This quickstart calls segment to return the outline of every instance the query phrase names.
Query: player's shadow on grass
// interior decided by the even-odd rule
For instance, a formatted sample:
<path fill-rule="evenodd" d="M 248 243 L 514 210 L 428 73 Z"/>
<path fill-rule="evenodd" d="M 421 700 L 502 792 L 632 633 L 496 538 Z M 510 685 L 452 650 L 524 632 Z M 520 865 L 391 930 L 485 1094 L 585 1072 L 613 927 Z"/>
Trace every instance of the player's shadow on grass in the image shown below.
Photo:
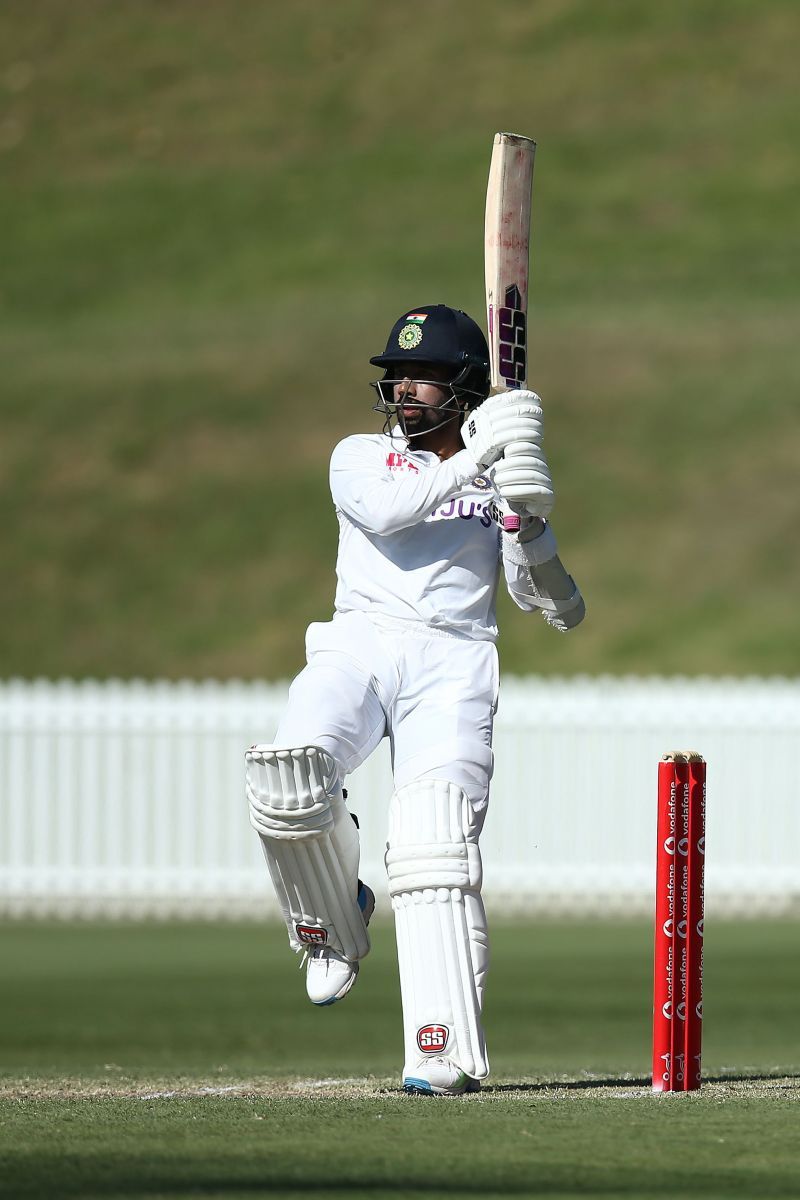
<path fill-rule="evenodd" d="M 454 1098 L 467 1103 L 478 1101 L 483 1097 L 494 1095 L 505 1095 L 512 1097 L 516 1094 L 531 1094 L 558 1091 L 572 1091 L 622 1086 L 633 1088 L 650 1086 L 652 1080 L 643 1078 L 618 1079 L 614 1078 L 603 1078 L 591 1080 L 572 1080 L 546 1081 L 539 1083 L 520 1083 L 482 1084 L 481 1088 L 472 1095 L 459 1096 Z M 380 1096 L 405 1098 L 404 1090 L 399 1087 L 387 1087 L 378 1089 Z M 415 1096 L 415 1103 L 425 1103 L 439 1100 L 439 1096 Z M 716 1079 L 707 1079 L 703 1082 L 716 1082 Z"/>
<path fill-rule="evenodd" d="M 534 1093 L 563 1090 L 567 1091 L 586 1090 L 617 1087 L 622 1088 L 650 1087 L 652 1082 L 650 1077 L 607 1077 L 590 1079 L 545 1081 L 540 1083 L 523 1083 L 491 1084 L 484 1087 L 481 1092 L 486 1094 L 497 1093 L 510 1094 L 517 1093 Z M 703 1083 L 767 1083 L 780 1080 L 800 1080 L 800 1074 L 779 1072 L 769 1074 L 759 1073 L 727 1074 L 708 1075 L 703 1077 Z"/>

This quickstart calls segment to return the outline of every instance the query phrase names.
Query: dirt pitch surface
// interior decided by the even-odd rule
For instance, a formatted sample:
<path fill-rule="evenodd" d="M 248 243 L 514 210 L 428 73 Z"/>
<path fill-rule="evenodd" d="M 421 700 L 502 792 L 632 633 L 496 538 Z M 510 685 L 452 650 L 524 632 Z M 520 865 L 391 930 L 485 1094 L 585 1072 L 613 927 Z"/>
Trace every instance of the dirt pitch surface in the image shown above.
<path fill-rule="evenodd" d="M 123 1075 L 117 1081 L 73 1079 L 46 1081 L 26 1079 L 0 1081 L 0 1101 L 39 1100 L 72 1101 L 105 1099 L 153 1101 L 213 1097 L 278 1101 L 305 1099 L 372 1100 L 408 1099 L 395 1081 L 387 1078 L 302 1078 L 278 1080 L 262 1077 L 221 1083 L 217 1080 L 205 1083 L 181 1078 L 127 1081 Z M 601 1100 L 649 1099 L 656 1103 L 679 1101 L 681 1093 L 655 1094 L 647 1080 L 632 1078 L 608 1079 L 587 1074 L 580 1078 L 530 1078 L 487 1083 L 480 1092 L 453 1099 L 460 1103 L 479 1104 L 521 1098 L 566 1101 L 573 1097 Z M 766 1075 L 743 1076 L 732 1073 L 706 1080 L 697 1095 L 712 1101 L 778 1098 L 800 1101 L 800 1076 Z"/>

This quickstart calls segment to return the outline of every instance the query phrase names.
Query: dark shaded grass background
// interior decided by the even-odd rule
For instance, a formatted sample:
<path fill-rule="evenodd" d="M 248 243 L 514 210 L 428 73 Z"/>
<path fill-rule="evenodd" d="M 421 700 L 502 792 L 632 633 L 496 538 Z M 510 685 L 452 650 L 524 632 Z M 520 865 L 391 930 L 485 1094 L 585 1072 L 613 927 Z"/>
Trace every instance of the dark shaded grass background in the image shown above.
<path fill-rule="evenodd" d="M 17 1132 L 40 1121 L 28 1154 L 12 1156 L 13 1179 L 0 1184 L 0 1194 L 26 1196 L 246 1196 L 251 1195 L 476 1196 L 531 1195 L 540 1196 L 725 1197 L 796 1196 L 797 1108 L 775 1100 L 730 1099 L 720 1106 L 694 1099 L 667 1105 L 657 1101 L 571 1099 L 564 1103 L 519 1098 L 505 1104 L 433 1102 L 435 1110 L 419 1102 L 383 1098 L 366 1102 L 231 1100 L 209 1098 L 199 1101 L 29 1103 L 12 1118 Z"/>
<path fill-rule="evenodd" d="M 440 299 L 482 314 L 482 204 L 492 133 L 504 127 L 537 136 L 533 288 L 534 380 L 548 407 L 548 445 L 559 498 L 554 521 L 568 562 L 587 595 L 590 620 L 574 638 L 557 638 L 503 604 L 502 658 L 517 671 L 797 672 L 798 556 L 786 553 L 796 527 L 798 329 L 795 42 L 800 16 L 790 0 L 684 0 L 665 8 L 634 0 L 600 6 L 569 0 L 487 6 L 468 0 L 402 6 L 230 3 L 109 5 L 96 0 L 5 5 L 0 13 L 0 349 L 2 356 L 0 478 L 0 653 L 5 674 L 283 676 L 300 666 L 304 625 L 331 613 L 336 528 L 326 488 L 330 446 L 350 430 L 375 428 L 367 360 L 403 307 Z"/>

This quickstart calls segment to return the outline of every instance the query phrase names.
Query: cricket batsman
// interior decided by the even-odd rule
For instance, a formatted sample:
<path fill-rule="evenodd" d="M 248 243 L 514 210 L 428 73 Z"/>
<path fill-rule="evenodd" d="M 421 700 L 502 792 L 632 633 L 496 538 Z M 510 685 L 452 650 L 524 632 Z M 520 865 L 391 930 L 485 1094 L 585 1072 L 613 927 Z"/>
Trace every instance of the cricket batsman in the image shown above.
<path fill-rule="evenodd" d="M 369 359 L 380 371 L 375 409 L 386 417 L 382 433 L 348 436 L 334 448 L 330 465 L 330 487 L 340 527 L 334 619 L 309 626 L 306 639 L 307 665 L 295 679 L 275 739 L 246 752 L 246 788 L 252 824 L 259 836 L 294 951 L 306 951 L 306 989 L 313 1004 L 330 1005 L 348 995 L 370 946 L 367 926 L 375 904 L 373 891 L 358 878 L 359 834 L 346 805 L 342 783 L 387 736 L 390 740 L 394 783 L 385 860 L 396 930 L 404 1028 L 403 1088 L 410 1093 L 449 1095 L 477 1091 L 490 1071 L 481 1016 L 489 953 L 479 844 L 493 771 L 492 728 L 498 694 L 495 600 L 501 572 L 514 603 L 525 612 L 541 612 L 550 626 L 564 632 L 581 622 L 585 611 L 580 592 L 557 558 L 555 537 L 547 521 L 555 497 L 542 445 L 543 415 L 537 394 L 522 389 L 489 396 L 489 352 L 481 328 L 465 313 L 441 304 L 406 311 L 393 326 L 384 352 Z"/>

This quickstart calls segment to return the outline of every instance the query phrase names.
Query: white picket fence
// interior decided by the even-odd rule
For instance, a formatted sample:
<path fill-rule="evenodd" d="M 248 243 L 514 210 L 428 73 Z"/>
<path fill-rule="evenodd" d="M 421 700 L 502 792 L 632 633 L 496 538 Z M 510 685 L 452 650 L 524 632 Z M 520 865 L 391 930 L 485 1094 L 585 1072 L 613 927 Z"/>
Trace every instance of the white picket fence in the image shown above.
<path fill-rule="evenodd" d="M 490 909 L 609 915 L 649 912 L 652 906 L 657 762 L 662 752 L 681 748 L 699 749 L 708 759 L 707 895 L 709 911 L 742 914 L 800 911 L 800 791 L 797 768 L 800 731 L 800 680 L 505 679 L 495 735 L 496 768 L 489 816 L 483 838 L 485 889 Z M 256 836 L 249 827 L 243 795 L 243 749 L 273 736 L 287 685 L 262 683 L 10 682 L 0 685 L 0 911 L 1 915 L 259 917 L 275 909 Z M 385 896 L 382 862 L 391 779 L 388 754 L 381 749 L 349 779 L 350 801 L 361 821 L 363 874 Z"/>

